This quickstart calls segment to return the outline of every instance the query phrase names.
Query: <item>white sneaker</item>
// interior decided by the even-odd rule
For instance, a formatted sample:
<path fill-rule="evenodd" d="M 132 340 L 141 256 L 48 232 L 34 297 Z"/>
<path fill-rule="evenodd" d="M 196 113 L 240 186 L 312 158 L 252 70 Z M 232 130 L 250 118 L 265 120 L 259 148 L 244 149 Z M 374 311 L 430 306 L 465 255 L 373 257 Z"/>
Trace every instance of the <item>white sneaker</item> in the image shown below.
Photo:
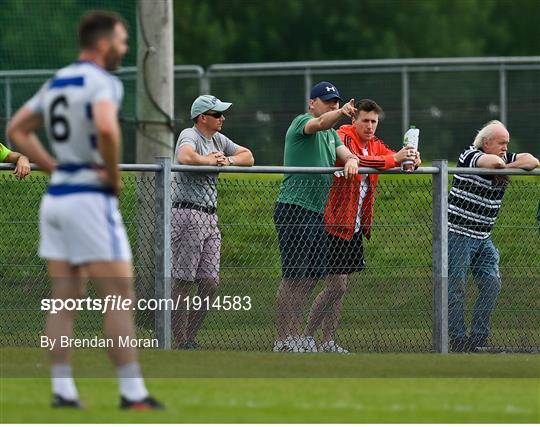
<path fill-rule="evenodd" d="M 302 353 L 306 352 L 303 342 L 303 337 L 297 337 L 289 336 L 284 340 L 277 340 L 274 344 L 273 352 L 285 352 Z"/>
<path fill-rule="evenodd" d="M 305 352 L 318 352 L 318 350 L 316 342 L 313 336 L 303 336 L 305 337 L 301 337 L 303 347 Z"/>
<path fill-rule="evenodd" d="M 287 340 L 276 340 L 274 343 L 274 345 L 272 351 L 275 352 L 290 352 L 292 351 L 287 344 L 286 345 Z"/>
<path fill-rule="evenodd" d="M 350 352 L 337 344 L 334 340 L 330 340 L 323 343 L 319 346 L 319 352 L 332 352 L 345 354 Z"/>

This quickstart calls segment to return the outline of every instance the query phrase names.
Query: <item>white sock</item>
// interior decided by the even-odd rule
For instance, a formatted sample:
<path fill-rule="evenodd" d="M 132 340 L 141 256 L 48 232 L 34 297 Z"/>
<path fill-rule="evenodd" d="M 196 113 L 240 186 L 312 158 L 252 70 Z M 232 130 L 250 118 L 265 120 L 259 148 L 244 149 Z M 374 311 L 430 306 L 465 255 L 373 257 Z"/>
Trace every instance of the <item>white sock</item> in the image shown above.
<path fill-rule="evenodd" d="M 149 394 L 145 386 L 142 376 L 139 364 L 135 362 L 134 363 L 130 363 L 117 368 L 117 373 L 120 391 L 120 395 L 132 401 L 140 401 L 149 396 Z"/>
<path fill-rule="evenodd" d="M 53 394 L 57 394 L 65 399 L 72 400 L 78 400 L 78 393 L 74 381 L 72 374 L 72 367 L 68 364 L 52 364 L 51 367 L 52 389 Z"/>

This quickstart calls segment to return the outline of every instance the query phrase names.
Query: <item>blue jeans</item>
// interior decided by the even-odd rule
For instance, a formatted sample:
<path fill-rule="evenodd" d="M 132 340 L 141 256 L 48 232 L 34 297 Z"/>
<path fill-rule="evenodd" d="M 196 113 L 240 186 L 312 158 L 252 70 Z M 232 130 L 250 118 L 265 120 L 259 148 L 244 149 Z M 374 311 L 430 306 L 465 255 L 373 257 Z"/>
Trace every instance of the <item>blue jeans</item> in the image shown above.
<path fill-rule="evenodd" d="M 488 337 L 489 333 L 491 314 L 496 304 L 501 285 L 499 270 L 499 253 L 490 238 L 483 240 L 468 237 L 449 231 L 448 240 L 448 317 L 448 333 L 451 340 L 466 338 L 467 329 L 465 324 L 464 313 L 465 286 L 469 269 L 470 269 L 480 293 L 474 305 L 471 334 L 472 339 L 484 339 Z"/>

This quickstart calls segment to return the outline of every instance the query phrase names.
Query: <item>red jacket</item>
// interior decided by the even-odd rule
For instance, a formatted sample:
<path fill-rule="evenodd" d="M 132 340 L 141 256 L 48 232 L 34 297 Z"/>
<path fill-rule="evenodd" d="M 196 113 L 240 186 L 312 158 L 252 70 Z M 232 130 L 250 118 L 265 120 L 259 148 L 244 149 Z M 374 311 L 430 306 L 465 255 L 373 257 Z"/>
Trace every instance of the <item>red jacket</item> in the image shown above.
<path fill-rule="evenodd" d="M 326 225 L 325 229 L 330 234 L 350 241 L 354 234 L 361 184 L 363 175 L 359 174 L 350 179 L 334 177 L 325 209 L 324 216 Z M 368 156 L 362 155 L 362 149 L 365 145 L 361 141 L 353 125 L 342 125 L 337 132 L 343 142 L 352 153 L 359 157 L 361 167 L 371 167 L 381 170 L 389 169 L 400 165 L 394 161 L 395 152 L 391 149 L 380 139 L 376 137 L 372 138 L 367 144 Z M 368 189 L 362 204 L 361 232 L 369 240 L 374 210 L 375 190 L 379 174 L 370 174 L 367 178 Z M 336 166 L 343 166 L 343 162 L 336 160 Z"/>

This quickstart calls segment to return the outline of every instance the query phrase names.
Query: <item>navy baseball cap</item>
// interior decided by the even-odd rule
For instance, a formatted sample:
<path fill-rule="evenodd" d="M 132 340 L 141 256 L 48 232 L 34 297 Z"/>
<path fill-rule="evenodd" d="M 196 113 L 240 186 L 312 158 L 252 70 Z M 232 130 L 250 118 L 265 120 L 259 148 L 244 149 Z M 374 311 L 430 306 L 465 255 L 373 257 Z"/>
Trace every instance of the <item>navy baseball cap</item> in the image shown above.
<path fill-rule="evenodd" d="M 326 101 L 332 99 L 337 99 L 342 101 L 338 89 L 330 82 L 323 81 L 318 83 L 312 87 L 310 95 L 310 99 L 320 98 L 321 100 Z"/>

